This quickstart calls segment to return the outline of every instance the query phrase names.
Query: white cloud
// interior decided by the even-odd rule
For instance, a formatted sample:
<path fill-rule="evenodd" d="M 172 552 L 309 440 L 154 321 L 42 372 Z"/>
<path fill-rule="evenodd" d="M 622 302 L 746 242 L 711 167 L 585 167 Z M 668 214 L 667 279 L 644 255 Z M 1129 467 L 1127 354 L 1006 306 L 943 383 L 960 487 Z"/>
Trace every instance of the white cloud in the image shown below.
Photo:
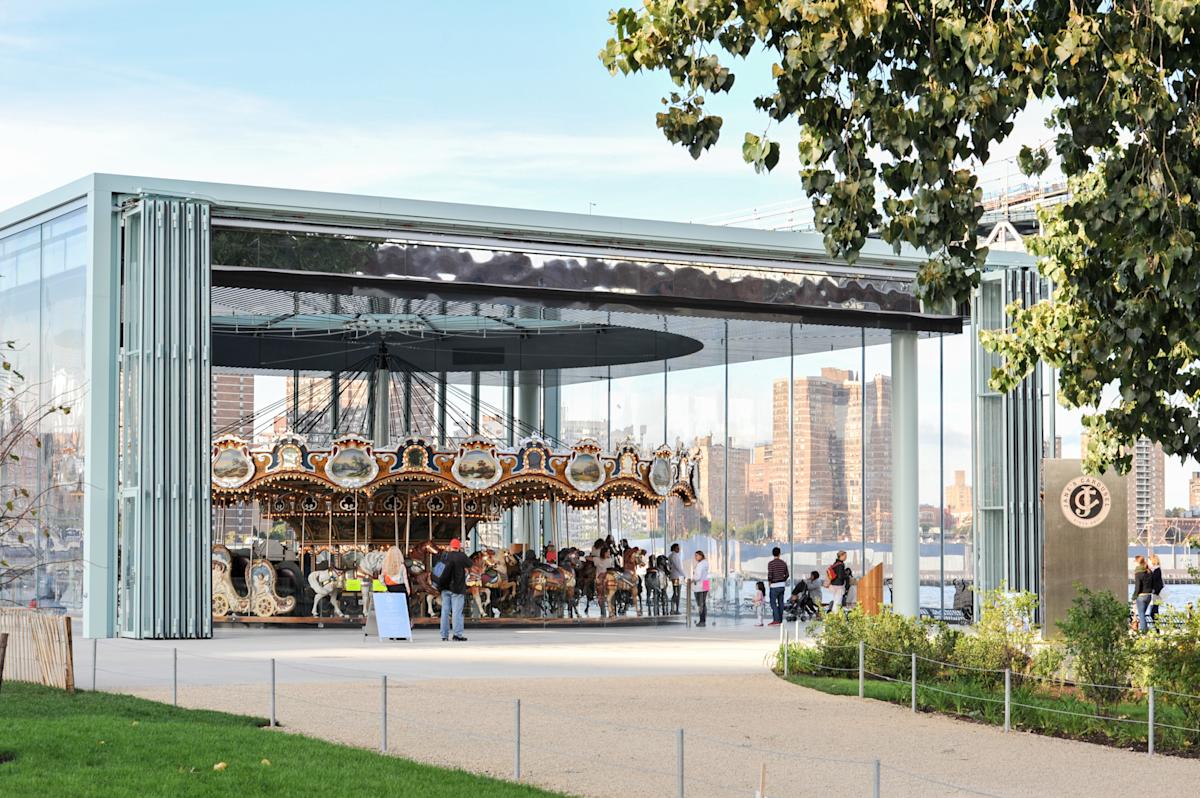
<path fill-rule="evenodd" d="M 0 152 L 26 154 L 0 163 L 0 208 L 10 205 L 92 172 L 140 174 L 176 178 L 463 201 L 495 202 L 515 196 L 537 201 L 537 187 L 572 181 L 675 175 L 695 177 L 698 168 L 685 153 L 654 135 L 618 136 L 552 130 L 495 128 L 484 123 L 435 125 L 429 122 L 351 122 L 300 113 L 252 95 L 199 89 L 142 75 L 114 74 L 116 91 L 55 98 L 52 104 L 35 95 L 11 97 L 0 120 Z M 704 159 L 705 175 L 746 174 L 747 169 L 732 148 Z"/>

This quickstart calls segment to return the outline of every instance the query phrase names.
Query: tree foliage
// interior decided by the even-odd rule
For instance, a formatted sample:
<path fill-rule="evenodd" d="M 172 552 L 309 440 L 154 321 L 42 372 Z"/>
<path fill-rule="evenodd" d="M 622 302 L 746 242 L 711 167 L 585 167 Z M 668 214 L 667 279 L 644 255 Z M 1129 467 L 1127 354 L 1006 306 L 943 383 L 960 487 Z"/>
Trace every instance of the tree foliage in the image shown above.
<path fill-rule="evenodd" d="M 918 274 L 919 291 L 935 307 L 968 300 L 986 255 L 975 233 L 984 208 L 976 170 L 1012 131 L 1016 117 L 1033 97 L 1051 100 L 1053 148 L 1072 189 L 1069 201 L 1045 216 L 1045 235 L 1031 245 L 1054 289 L 1051 300 L 1031 307 L 1010 307 L 1011 329 L 983 336 L 985 345 L 1005 355 L 993 386 L 1009 390 L 1042 359 L 1058 369 L 1063 401 L 1090 410 L 1088 468 L 1129 467 L 1128 446 L 1141 435 L 1160 442 L 1169 454 L 1200 455 L 1200 328 L 1193 322 L 1200 305 L 1200 258 L 1196 251 L 1196 197 L 1200 196 L 1200 75 L 1200 0 L 1134 0 L 1118 3 L 1038 2 L 1034 0 L 646 0 L 642 9 L 621 8 L 609 15 L 615 34 L 599 55 L 611 73 L 665 70 L 676 84 L 656 122 L 667 138 L 697 157 L 719 139 L 723 119 L 706 111 L 705 98 L 731 90 L 735 77 L 729 63 L 762 48 L 772 57 L 773 88 L 752 101 L 774 123 L 795 122 L 799 129 L 800 176 L 830 255 L 852 259 L 873 233 L 898 248 L 906 243 L 929 253 Z M 757 170 L 769 170 L 779 162 L 780 145 L 769 133 L 744 136 L 743 155 Z M 1018 161 L 1027 174 L 1040 173 L 1050 161 L 1048 151 L 1025 147 Z M 1102 407 L 1102 391 L 1116 387 L 1120 400 Z"/>

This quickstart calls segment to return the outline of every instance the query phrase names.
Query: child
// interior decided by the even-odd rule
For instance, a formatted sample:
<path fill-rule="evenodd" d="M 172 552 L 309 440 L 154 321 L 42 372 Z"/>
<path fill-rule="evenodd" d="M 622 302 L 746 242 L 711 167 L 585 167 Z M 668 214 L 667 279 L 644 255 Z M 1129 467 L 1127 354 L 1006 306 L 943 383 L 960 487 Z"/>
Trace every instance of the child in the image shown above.
<path fill-rule="evenodd" d="M 763 626 L 766 596 L 766 590 L 764 582 L 758 581 L 756 584 L 756 590 L 753 602 L 757 621 L 756 626 Z"/>

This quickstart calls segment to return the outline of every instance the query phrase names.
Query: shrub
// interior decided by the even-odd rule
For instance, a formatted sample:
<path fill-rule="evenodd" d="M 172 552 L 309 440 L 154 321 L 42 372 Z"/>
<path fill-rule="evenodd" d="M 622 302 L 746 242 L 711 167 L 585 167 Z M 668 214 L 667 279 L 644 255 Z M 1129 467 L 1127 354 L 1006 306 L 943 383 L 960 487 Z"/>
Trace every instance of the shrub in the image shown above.
<path fill-rule="evenodd" d="M 1037 649 L 1030 663 L 1029 672 L 1034 676 L 1051 681 L 1061 681 L 1063 676 L 1062 672 L 1066 657 L 1066 653 L 1061 646 L 1054 644 L 1047 644 Z"/>
<path fill-rule="evenodd" d="M 940 667 L 930 660 L 935 659 L 930 637 L 930 626 L 927 622 L 894 613 L 891 608 L 885 606 L 877 616 L 864 616 L 865 640 L 868 646 L 865 656 L 865 666 L 867 670 L 882 676 L 899 679 L 908 679 L 911 675 L 911 654 L 916 653 L 919 657 L 917 666 L 919 678 L 935 675 Z"/>
<path fill-rule="evenodd" d="M 799 674 L 807 674 L 821 676 L 849 676 L 845 673 L 822 670 L 822 652 L 816 647 L 799 643 L 786 645 L 786 673 L 783 672 L 785 647 L 781 645 L 777 657 L 775 669 L 784 675 Z"/>
<path fill-rule="evenodd" d="M 1077 594 L 1064 620 L 1057 622 L 1064 637 L 1065 649 L 1073 658 L 1072 664 L 1083 694 L 1097 704 L 1103 706 L 1117 704 L 1126 692 L 1123 688 L 1129 682 L 1134 650 L 1128 626 L 1128 605 L 1108 591 L 1094 592 L 1082 586 L 1077 586 Z"/>
<path fill-rule="evenodd" d="M 1025 671 L 1030 663 L 1037 630 L 1031 621 L 1038 602 L 1037 595 L 1027 592 L 1008 592 L 1003 584 L 1000 589 L 985 592 L 982 596 L 980 617 L 974 634 L 962 634 L 956 640 L 950 661 L 966 669 L 958 673 L 964 677 L 983 684 L 998 684 L 1003 678 L 1003 670 L 1007 668 L 1019 672 Z"/>
<path fill-rule="evenodd" d="M 819 663 L 827 668 L 858 668 L 858 642 L 866 639 L 865 627 L 870 617 L 862 613 L 860 609 L 856 608 L 846 613 L 830 613 L 825 615 L 822 624 L 814 624 L 810 626 L 810 632 L 815 634 L 816 643 L 821 655 Z"/>
<path fill-rule="evenodd" d="M 1159 700 L 1179 707 L 1186 717 L 1188 727 L 1200 727 L 1200 614 L 1168 611 L 1159 614 L 1160 626 L 1167 630 L 1161 633 L 1141 636 L 1136 645 L 1139 654 L 1138 681 L 1142 686 L 1152 686 L 1171 692 L 1159 694 Z M 1188 695 L 1170 695 L 1177 693 Z"/>

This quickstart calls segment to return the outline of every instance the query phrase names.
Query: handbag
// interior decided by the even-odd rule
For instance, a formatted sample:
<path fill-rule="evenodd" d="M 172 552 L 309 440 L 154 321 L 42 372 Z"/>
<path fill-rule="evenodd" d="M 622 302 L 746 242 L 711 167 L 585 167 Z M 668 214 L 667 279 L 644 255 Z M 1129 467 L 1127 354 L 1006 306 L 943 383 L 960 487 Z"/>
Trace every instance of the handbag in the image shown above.
<path fill-rule="evenodd" d="M 710 580 L 705 578 L 700 584 L 700 592 L 708 592 L 710 589 Z"/>

